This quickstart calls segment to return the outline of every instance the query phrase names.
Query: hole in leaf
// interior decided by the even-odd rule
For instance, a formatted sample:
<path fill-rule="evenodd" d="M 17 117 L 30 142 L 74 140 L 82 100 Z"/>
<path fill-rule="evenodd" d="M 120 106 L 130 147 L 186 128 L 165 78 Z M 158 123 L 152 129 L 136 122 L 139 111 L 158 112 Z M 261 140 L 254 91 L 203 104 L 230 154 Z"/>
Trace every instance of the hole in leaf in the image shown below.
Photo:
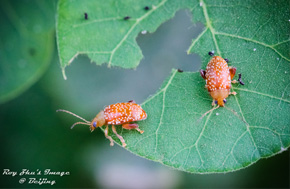
<path fill-rule="evenodd" d="M 160 71 L 165 74 L 165 79 L 168 75 L 168 74 L 172 68 L 181 69 L 185 71 L 196 71 L 200 68 L 201 60 L 197 54 L 192 54 L 188 55 L 186 51 L 191 46 L 192 40 L 196 38 L 202 31 L 205 26 L 201 23 L 193 24 L 191 20 L 191 13 L 186 10 L 181 10 L 176 13 L 173 19 L 170 20 L 161 25 L 154 33 L 144 32 L 146 31 L 141 32 L 137 38 L 138 44 L 142 50 L 144 58 L 141 62 L 141 66 L 150 64 L 154 65 L 154 69 Z"/>
<path fill-rule="evenodd" d="M 106 63 L 96 67 L 95 63 L 91 63 L 87 56 L 78 56 L 74 61 L 74 66 L 68 66 L 65 71 L 69 74 L 69 79 L 63 83 L 64 87 L 69 88 L 70 101 L 77 101 L 88 111 L 94 112 L 101 109 L 106 105 L 118 102 L 125 102 L 133 99 L 140 104 L 151 95 L 156 92 L 164 81 L 170 75 L 172 68 L 181 69 L 185 72 L 190 71 L 197 71 L 200 67 L 200 60 L 199 56 L 195 54 L 187 55 L 187 51 L 191 44 L 193 39 L 197 37 L 202 31 L 204 27 L 202 23 L 192 24 L 190 13 L 185 10 L 177 11 L 175 17 L 164 23 L 153 33 L 146 32 L 140 33 L 137 38 L 137 42 L 141 49 L 144 57 L 136 69 L 125 69 L 117 67 L 108 68 Z"/>

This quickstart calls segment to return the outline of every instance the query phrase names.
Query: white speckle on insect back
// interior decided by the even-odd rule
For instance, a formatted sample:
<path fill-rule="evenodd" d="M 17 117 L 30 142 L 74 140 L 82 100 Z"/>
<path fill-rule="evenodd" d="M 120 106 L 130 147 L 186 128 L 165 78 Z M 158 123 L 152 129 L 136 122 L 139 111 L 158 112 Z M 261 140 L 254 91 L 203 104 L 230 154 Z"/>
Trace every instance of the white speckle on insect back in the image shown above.
<path fill-rule="evenodd" d="M 134 121 L 143 120 L 141 119 L 146 119 L 147 115 L 143 109 L 137 104 L 133 103 L 118 103 L 106 107 L 104 110 L 105 118 L 108 124 L 117 125 Z"/>
<path fill-rule="evenodd" d="M 216 91 L 214 90 L 220 89 L 218 90 L 225 89 L 229 89 L 231 80 L 230 79 L 230 75 L 228 66 L 225 60 L 218 56 L 214 56 L 216 57 L 213 57 L 209 63 L 208 63 L 206 71 L 206 84 L 209 92 Z"/>
<path fill-rule="evenodd" d="M 141 31 L 141 34 L 146 34 L 147 32 L 148 31 L 145 30 Z"/>
<path fill-rule="evenodd" d="M 256 51 L 256 48 L 254 48 L 253 51 Z"/>

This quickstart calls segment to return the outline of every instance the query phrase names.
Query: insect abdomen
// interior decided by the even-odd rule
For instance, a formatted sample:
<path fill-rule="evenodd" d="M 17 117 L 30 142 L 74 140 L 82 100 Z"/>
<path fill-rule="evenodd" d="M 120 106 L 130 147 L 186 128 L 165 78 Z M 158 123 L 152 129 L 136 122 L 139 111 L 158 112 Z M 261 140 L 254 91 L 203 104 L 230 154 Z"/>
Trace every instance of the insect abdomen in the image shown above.
<path fill-rule="evenodd" d="M 211 92 L 218 90 L 230 89 L 231 87 L 231 79 L 228 66 L 226 61 L 222 58 L 218 56 L 214 56 L 208 64 L 206 68 L 206 76 L 205 74 L 206 79 L 206 83 L 208 91 Z"/>
<path fill-rule="evenodd" d="M 107 123 L 107 124 L 116 125 L 137 121 L 141 120 L 146 119 L 147 115 L 143 109 L 138 104 L 129 102 L 127 103 L 119 103 L 108 106 L 104 109 L 104 116 Z"/>

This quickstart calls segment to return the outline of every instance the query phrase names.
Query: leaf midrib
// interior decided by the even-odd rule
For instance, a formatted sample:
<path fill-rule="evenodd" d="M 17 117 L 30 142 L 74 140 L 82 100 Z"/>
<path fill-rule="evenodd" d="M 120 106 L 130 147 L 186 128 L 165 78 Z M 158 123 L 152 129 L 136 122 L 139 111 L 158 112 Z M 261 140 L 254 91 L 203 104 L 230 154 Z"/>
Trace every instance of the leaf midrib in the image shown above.
<path fill-rule="evenodd" d="M 136 21 L 128 31 L 126 35 L 123 38 L 112 51 L 111 54 L 110 59 L 108 65 L 108 67 L 110 67 L 112 62 L 112 57 L 113 59 L 114 54 L 119 47 L 120 47 L 130 34 L 133 30 L 139 23 L 153 12 L 157 10 L 160 7 L 166 2 L 168 1 L 166 0 L 164 0 L 160 2 L 156 7 L 154 5 L 151 11 L 150 9 L 146 14 L 145 14 L 141 17 L 137 19 L 136 20 Z"/>
<path fill-rule="evenodd" d="M 211 32 L 215 46 L 217 50 L 218 55 L 219 55 L 222 57 L 221 51 L 220 53 L 219 47 L 217 41 L 215 37 L 217 35 L 225 36 L 229 37 L 236 38 L 251 42 L 264 46 L 264 47 L 272 49 L 275 52 L 282 58 L 289 62 L 290 62 L 290 59 L 286 57 L 276 49 L 273 47 L 275 47 L 284 43 L 286 43 L 290 41 L 290 39 L 285 40 L 277 43 L 275 44 L 270 45 L 253 39 L 237 35 L 225 33 L 223 32 L 216 32 L 213 27 L 210 21 L 210 19 L 207 12 L 207 6 L 204 2 L 203 0 L 200 0 L 201 6 L 202 4 L 204 14 L 206 21 L 206 26 L 204 30 L 193 42 L 189 48 L 187 52 L 189 55 L 191 50 L 195 44 L 204 34 L 209 29 Z"/>
<path fill-rule="evenodd" d="M 209 28 L 211 33 L 212 33 L 213 38 L 217 51 L 217 53 L 221 56 L 222 56 L 220 51 L 219 48 L 218 44 L 215 37 L 215 31 L 212 25 L 211 24 L 210 19 L 208 15 L 206 5 L 203 0 L 200 0 L 200 4 L 201 2 L 203 6 L 203 12 L 206 20 L 206 24 Z M 249 128 L 249 125 L 246 120 L 243 113 L 242 109 L 238 100 L 236 96 L 235 95 L 235 99 L 237 103 L 241 114 L 243 119 L 246 123 L 246 125 L 245 126 L 247 131 L 250 135 L 250 136 L 255 148 L 258 149 L 257 147 L 251 132 Z M 242 136 L 244 134 L 242 133 L 238 138 Z M 259 156 L 261 156 L 259 150 L 258 150 Z"/>

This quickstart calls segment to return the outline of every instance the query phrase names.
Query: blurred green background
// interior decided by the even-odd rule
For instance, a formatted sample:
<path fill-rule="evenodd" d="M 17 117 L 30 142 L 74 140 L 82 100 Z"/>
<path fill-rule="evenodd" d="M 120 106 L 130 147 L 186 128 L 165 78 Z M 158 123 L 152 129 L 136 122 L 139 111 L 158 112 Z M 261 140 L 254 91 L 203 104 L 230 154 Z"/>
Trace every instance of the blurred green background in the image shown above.
<path fill-rule="evenodd" d="M 41 187 L 62 188 L 66 187 L 83 188 L 218 188 L 289 188 L 289 151 L 268 159 L 264 159 L 245 169 L 236 172 L 224 174 L 196 175 L 173 170 L 158 163 L 150 161 L 134 155 L 117 145 L 110 147 L 109 142 L 100 129 L 90 132 L 88 127 L 80 125 L 71 130 L 70 126 L 78 120 L 70 115 L 62 113 L 56 113 L 57 109 L 67 109 L 89 120 L 93 118 L 104 106 L 118 102 L 133 100 L 140 104 L 147 98 L 158 90 L 164 79 L 168 77 L 172 68 L 180 68 L 186 71 L 197 71 L 200 67 L 200 59 L 198 55 L 187 55 L 186 51 L 192 40 L 202 31 L 203 25 L 199 23 L 193 24 L 189 13 L 184 10 L 178 12 L 174 18 L 160 26 L 154 34 L 139 34 L 137 40 L 142 50 L 144 58 L 136 70 L 126 70 L 118 68 L 109 69 L 106 65 L 97 66 L 85 56 L 78 57 L 66 70 L 68 80 L 63 80 L 59 64 L 55 38 L 52 33 L 53 54 L 51 60 L 43 55 L 49 61 L 48 68 L 43 70 L 44 76 L 41 72 L 31 87 L 23 93 L 19 91 L 14 99 L 0 104 L 0 139 L 1 144 L 0 169 L 2 173 L 0 179 L 0 188 L 37 188 Z M 14 14 L 12 10 L 24 3 L 28 6 L 34 6 L 35 1 L 19 1 L 11 0 L 8 7 L 0 3 L 1 29 L 10 27 L 11 23 L 6 20 L 7 14 Z M 41 175 L 9 176 L 4 174 L 4 169 L 20 172 L 25 169 L 32 171 L 51 169 L 51 171 L 69 172 L 68 176 L 49 176 Z M 2 54 L 10 52 L 5 50 L 9 48 L 3 39 L 13 38 L 14 33 L 0 32 L 0 55 L 8 57 L 18 57 L 17 52 L 22 53 L 26 47 L 19 45 L 17 40 L 9 41 L 20 51 L 13 51 L 14 54 Z M 55 180 L 56 184 L 27 184 L 29 178 L 45 178 L 50 181 Z M 0 64 L 0 74 L 5 74 L 3 70 L 5 64 L 12 64 L 12 72 L 18 73 L 17 66 L 23 66 L 17 62 L 5 62 L 2 57 Z M 49 9 L 51 18 L 54 22 L 56 1 L 51 1 L 51 7 L 41 6 L 44 12 Z M 0 88 L 10 85 L 10 81 L 1 80 Z M 25 23 L 22 17 L 26 12 L 17 12 L 21 23 Z M 52 53 L 44 47 L 40 47 L 35 50 L 44 50 L 47 54 Z M 28 179 L 21 185 L 19 181 L 22 177 Z M 30 60 L 23 57 L 28 65 Z M 28 37 L 15 33 L 21 37 Z"/>

